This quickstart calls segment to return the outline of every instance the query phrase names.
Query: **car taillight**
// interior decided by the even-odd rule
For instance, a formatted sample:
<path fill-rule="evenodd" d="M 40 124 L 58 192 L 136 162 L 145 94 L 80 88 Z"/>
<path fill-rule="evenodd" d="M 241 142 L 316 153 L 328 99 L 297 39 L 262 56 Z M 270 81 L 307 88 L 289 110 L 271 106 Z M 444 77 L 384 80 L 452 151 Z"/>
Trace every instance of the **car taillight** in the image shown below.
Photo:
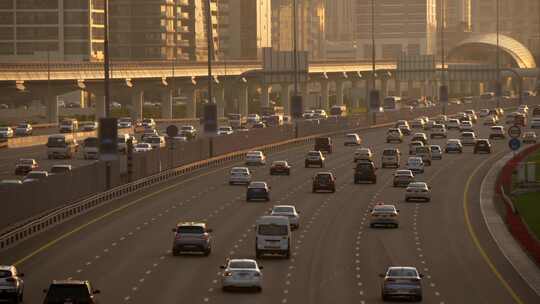
<path fill-rule="evenodd" d="M 204 240 L 208 240 L 209 238 L 209 237 L 208 233 L 204 233 L 202 237 Z"/>

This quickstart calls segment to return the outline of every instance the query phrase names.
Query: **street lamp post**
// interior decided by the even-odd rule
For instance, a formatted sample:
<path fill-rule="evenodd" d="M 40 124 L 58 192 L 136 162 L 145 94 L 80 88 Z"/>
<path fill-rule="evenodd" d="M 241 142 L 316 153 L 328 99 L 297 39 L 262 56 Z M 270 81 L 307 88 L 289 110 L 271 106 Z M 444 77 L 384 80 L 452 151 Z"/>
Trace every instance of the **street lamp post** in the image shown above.
<path fill-rule="evenodd" d="M 213 33 L 212 12 L 212 0 L 206 0 L 207 8 L 206 14 L 207 40 L 207 48 L 208 54 L 207 58 L 208 64 L 208 102 L 204 106 L 203 121 L 204 119 L 204 128 L 205 132 L 210 133 L 215 133 L 217 129 L 217 106 L 213 99 L 213 80 L 212 64 L 214 53 L 214 37 Z"/>
<path fill-rule="evenodd" d="M 105 108 L 105 117 L 110 117 L 110 68 L 109 45 L 109 17 L 108 12 L 109 0 L 105 0 L 104 3 L 104 86 Z"/>
<path fill-rule="evenodd" d="M 501 98 L 502 94 L 501 73 L 500 68 L 501 70 L 500 63 L 500 0 L 497 0 L 496 3 L 496 71 L 497 77 L 495 89 L 496 97 L 497 107 L 500 107 Z"/>
<path fill-rule="evenodd" d="M 371 29 L 372 51 L 372 87 L 369 96 L 369 103 L 368 108 L 372 115 L 372 123 L 376 125 L 376 113 L 380 105 L 380 97 L 379 92 L 376 88 L 376 57 L 375 34 L 375 0 L 371 0 Z"/>
<path fill-rule="evenodd" d="M 441 85 L 439 89 L 439 100 L 442 105 L 442 114 L 446 116 L 449 96 L 448 87 L 446 84 L 445 56 L 445 21 L 446 23 L 445 14 L 446 13 L 445 6 L 445 0 L 441 0 L 441 21 L 440 28 L 441 50 Z"/>

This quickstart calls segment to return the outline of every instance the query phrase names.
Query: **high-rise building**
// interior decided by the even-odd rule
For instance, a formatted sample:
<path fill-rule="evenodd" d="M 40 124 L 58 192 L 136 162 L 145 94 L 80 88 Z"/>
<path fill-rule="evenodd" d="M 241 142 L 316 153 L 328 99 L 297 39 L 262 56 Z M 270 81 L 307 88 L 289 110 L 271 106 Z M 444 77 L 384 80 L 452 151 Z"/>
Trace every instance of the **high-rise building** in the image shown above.
<path fill-rule="evenodd" d="M 375 21 L 376 53 L 378 58 L 391 59 L 395 59 L 403 52 L 410 54 L 435 54 L 437 49 L 436 42 L 437 32 L 437 25 L 436 0 L 409 0 L 405 1 L 389 0 L 375 0 Z M 358 0 L 354 2 L 354 26 L 353 30 L 354 38 L 361 50 L 364 58 L 370 58 L 372 53 L 371 30 L 372 19 L 371 12 L 371 0 Z"/>
<path fill-rule="evenodd" d="M 437 5 L 437 20 L 442 21 L 441 15 L 441 7 L 444 2 L 445 6 L 444 11 L 445 13 L 444 19 L 445 21 L 445 30 L 448 32 L 467 32 L 471 31 L 472 27 L 472 0 L 438 0 Z"/>
<path fill-rule="evenodd" d="M 208 7 L 206 0 L 115 0 L 110 2 L 110 34 L 111 56 L 112 60 L 167 60 L 176 59 L 180 60 L 201 61 L 207 60 L 208 49 L 206 25 L 207 20 L 206 15 Z M 212 18 L 211 22 L 213 31 L 214 53 L 218 54 L 218 36 L 217 29 L 218 25 L 216 0 L 211 0 L 210 7 Z"/>
<path fill-rule="evenodd" d="M 536 54 L 537 58 L 540 58 L 540 1 L 536 0 L 522 0 L 518 1 L 508 0 L 500 0 L 500 32 L 517 40 L 527 47 L 532 53 Z M 475 0 L 472 7 L 473 32 L 478 33 L 495 33 L 497 28 L 496 19 L 496 10 L 497 0 Z"/>
<path fill-rule="evenodd" d="M 86 61 L 93 60 L 101 60 L 103 53 L 103 42 L 104 0 L 0 0 L 0 60 L 45 60 L 48 56 L 53 60 L 82 60 Z"/>
<path fill-rule="evenodd" d="M 218 25 L 218 29 L 221 54 L 225 59 L 253 59 L 260 58 L 262 54 L 262 48 L 272 46 L 271 6 L 271 2 L 267 0 L 219 0 L 218 3 Z"/>
<path fill-rule="evenodd" d="M 325 21 L 325 9 L 324 0 L 296 0 L 297 6 L 297 49 L 300 51 L 308 51 L 310 59 L 318 59 L 324 57 L 324 52 L 326 36 Z M 293 0 L 272 0 L 272 44 L 275 50 L 288 51 L 293 50 Z"/>
<path fill-rule="evenodd" d="M 354 21 L 353 23 L 354 6 L 355 0 L 342 0 L 338 1 L 334 0 L 325 0 L 325 7 L 326 16 L 325 20 L 326 26 L 326 38 L 330 41 L 351 41 L 353 38 L 353 33 Z"/>

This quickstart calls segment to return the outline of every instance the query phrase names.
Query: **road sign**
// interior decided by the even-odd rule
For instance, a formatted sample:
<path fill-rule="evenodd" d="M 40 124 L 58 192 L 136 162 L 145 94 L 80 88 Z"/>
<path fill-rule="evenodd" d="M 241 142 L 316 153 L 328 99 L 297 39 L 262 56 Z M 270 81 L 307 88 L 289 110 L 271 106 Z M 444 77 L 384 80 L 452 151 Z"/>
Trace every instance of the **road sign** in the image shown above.
<path fill-rule="evenodd" d="M 511 139 L 510 139 L 508 144 L 511 150 L 515 151 L 519 149 L 521 146 L 521 141 L 517 138 L 513 138 Z"/>
<path fill-rule="evenodd" d="M 169 138 L 173 138 L 177 136 L 179 131 L 177 126 L 175 125 L 170 125 L 166 128 L 166 132 Z"/>
<path fill-rule="evenodd" d="M 521 135 L 522 131 L 520 127 L 515 125 L 513 126 L 511 126 L 508 130 L 508 135 L 512 138 L 519 138 Z"/>

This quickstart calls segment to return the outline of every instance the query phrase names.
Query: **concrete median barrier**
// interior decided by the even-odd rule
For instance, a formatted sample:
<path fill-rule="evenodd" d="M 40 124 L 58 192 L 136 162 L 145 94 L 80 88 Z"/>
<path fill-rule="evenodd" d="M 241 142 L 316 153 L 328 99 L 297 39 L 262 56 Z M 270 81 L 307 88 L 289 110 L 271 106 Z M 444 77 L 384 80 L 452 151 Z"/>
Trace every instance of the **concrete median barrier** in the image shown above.
<path fill-rule="evenodd" d="M 54 135 L 52 134 L 48 135 L 30 136 L 25 137 L 21 137 L 9 138 L 7 142 L 7 148 L 20 148 L 44 145 L 47 143 L 49 136 Z M 78 141 L 82 141 L 88 137 L 97 137 L 97 131 L 87 131 L 89 132 L 63 133 L 67 138 L 74 139 Z M 131 134 L 133 133 L 132 129 L 121 129 L 117 131 L 120 134 Z M 60 134 L 59 132 L 55 134 Z"/>

